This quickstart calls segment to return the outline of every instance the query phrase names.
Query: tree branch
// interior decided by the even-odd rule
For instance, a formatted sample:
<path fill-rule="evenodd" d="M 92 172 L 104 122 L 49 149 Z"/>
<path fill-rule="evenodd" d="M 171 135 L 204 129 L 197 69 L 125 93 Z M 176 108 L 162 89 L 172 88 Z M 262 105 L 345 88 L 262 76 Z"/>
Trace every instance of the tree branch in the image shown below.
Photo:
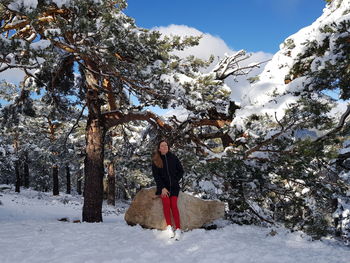
<path fill-rule="evenodd" d="M 113 111 L 111 112 L 107 112 L 102 114 L 105 119 L 106 123 L 106 128 L 108 129 L 121 124 L 127 123 L 127 122 L 140 120 L 141 121 L 147 121 L 151 123 L 152 124 L 157 124 L 159 128 L 160 127 L 170 132 L 173 128 L 160 119 L 160 117 L 153 113 L 149 111 L 139 112 L 132 112 L 125 114 L 124 114 L 119 111 Z"/>
<path fill-rule="evenodd" d="M 265 63 L 268 61 L 259 62 L 261 63 L 256 63 L 246 66 L 240 67 L 239 62 L 249 59 L 251 56 L 250 54 L 246 54 L 246 51 L 242 50 L 241 50 L 236 53 L 230 56 L 226 56 L 216 65 L 212 71 L 216 74 L 216 80 L 223 80 L 227 78 L 228 76 L 233 75 L 237 76 L 242 75 L 246 75 L 254 68 L 259 68 L 261 64 Z M 249 71 L 244 71 L 244 70 L 248 70 Z"/>
<path fill-rule="evenodd" d="M 324 135 L 315 140 L 315 142 L 317 142 L 322 141 L 326 139 L 333 134 L 340 131 L 343 127 L 347 118 L 350 114 L 350 105 L 349 103 L 346 110 L 341 117 L 338 124 L 335 128 Z"/>
<path fill-rule="evenodd" d="M 221 128 L 225 126 L 225 125 L 229 125 L 231 122 L 231 120 L 223 120 L 205 119 L 201 119 L 203 120 L 193 121 L 192 123 L 193 127 L 208 126 L 214 126 L 218 128 Z"/>
<path fill-rule="evenodd" d="M 295 122 L 292 122 L 288 127 L 284 128 L 281 129 L 281 131 L 275 134 L 268 139 L 267 139 L 255 146 L 251 148 L 244 153 L 244 159 L 248 159 L 248 156 L 254 152 L 259 151 L 263 146 L 267 145 L 282 134 L 286 132 L 286 131 L 290 129 L 294 126 Z"/>
<path fill-rule="evenodd" d="M 85 109 L 87 105 L 86 103 L 85 103 L 81 111 L 79 116 L 78 117 L 76 121 L 69 132 L 68 133 L 65 138 L 64 143 L 64 149 L 68 149 L 67 148 L 66 146 L 69 135 L 71 134 L 78 124 L 80 120 L 83 115 Z"/>

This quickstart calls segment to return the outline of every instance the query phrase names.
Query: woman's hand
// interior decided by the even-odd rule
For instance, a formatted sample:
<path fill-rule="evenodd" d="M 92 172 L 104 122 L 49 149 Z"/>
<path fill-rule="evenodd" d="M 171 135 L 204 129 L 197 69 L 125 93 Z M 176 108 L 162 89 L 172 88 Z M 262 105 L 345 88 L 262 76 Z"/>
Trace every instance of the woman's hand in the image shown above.
<path fill-rule="evenodd" d="M 161 197 L 165 197 L 170 195 L 170 192 L 165 188 L 162 189 Z"/>

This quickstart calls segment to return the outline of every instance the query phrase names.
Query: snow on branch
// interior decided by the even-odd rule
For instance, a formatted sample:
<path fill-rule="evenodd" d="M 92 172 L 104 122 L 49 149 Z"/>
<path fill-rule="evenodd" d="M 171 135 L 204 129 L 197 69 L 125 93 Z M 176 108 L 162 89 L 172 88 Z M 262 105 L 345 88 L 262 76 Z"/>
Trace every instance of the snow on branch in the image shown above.
<path fill-rule="evenodd" d="M 267 61 L 257 63 L 253 63 L 246 66 L 241 66 L 239 63 L 250 58 L 252 54 L 247 54 L 245 50 L 241 50 L 236 53 L 230 56 L 226 55 L 225 56 L 214 68 L 212 71 L 216 74 L 216 79 L 219 80 L 223 80 L 227 78 L 228 76 L 232 75 L 236 76 L 243 75 L 247 75 L 254 68 L 259 68 L 261 64 L 266 62 Z"/>
<path fill-rule="evenodd" d="M 133 121 L 148 121 L 150 124 L 155 125 L 162 128 L 162 129 L 171 130 L 172 128 L 171 126 L 166 123 L 156 114 L 150 111 L 136 112 L 130 112 L 126 114 L 124 114 L 121 112 L 117 110 L 113 111 L 112 111 L 104 113 L 103 115 L 106 121 L 106 128 L 108 129 L 115 126 L 125 123 Z"/>
<path fill-rule="evenodd" d="M 244 155 L 244 159 L 250 159 L 249 155 L 250 156 L 253 153 L 259 151 L 265 146 L 266 146 L 272 142 L 283 134 L 290 130 L 296 125 L 296 121 L 294 121 L 287 126 L 288 127 L 284 127 L 279 121 L 276 121 L 280 124 L 281 128 L 281 130 L 277 132 L 273 135 L 267 138 L 256 145 L 245 151 Z M 277 116 L 276 119 L 277 120 Z M 264 151 L 266 151 L 265 149 Z"/>
<path fill-rule="evenodd" d="M 341 117 L 338 124 L 335 128 L 324 135 L 315 140 L 317 141 L 315 142 L 321 141 L 327 138 L 331 135 L 335 133 L 340 131 L 343 127 L 347 118 L 350 114 L 350 105 L 349 103 L 346 110 Z"/>

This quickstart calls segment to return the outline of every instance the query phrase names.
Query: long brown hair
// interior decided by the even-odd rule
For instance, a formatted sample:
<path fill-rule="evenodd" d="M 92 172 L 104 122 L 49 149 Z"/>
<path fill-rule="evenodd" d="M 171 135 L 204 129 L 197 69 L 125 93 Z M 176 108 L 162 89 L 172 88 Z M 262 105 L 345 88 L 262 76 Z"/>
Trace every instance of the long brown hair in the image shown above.
<path fill-rule="evenodd" d="M 168 151 L 170 151 L 170 148 L 168 142 L 166 140 L 162 140 L 160 141 L 159 141 L 155 150 L 154 151 L 152 158 L 153 163 L 159 168 L 163 168 L 163 162 L 161 158 L 161 153 L 159 152 L 160 144 L 163 142 L 167 143 L 168 147 Z"/>

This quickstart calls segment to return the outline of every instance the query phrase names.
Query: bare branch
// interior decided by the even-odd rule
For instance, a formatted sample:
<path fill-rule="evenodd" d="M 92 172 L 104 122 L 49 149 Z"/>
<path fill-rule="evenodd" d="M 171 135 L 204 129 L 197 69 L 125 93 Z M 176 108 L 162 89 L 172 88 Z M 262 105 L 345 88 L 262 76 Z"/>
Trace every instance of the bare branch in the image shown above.
<path fill-rule="evenodd" d="M 266 63 L 267 61 L 251 64 L 247 66 L 243 66 L 243 67 L 239 65 L 240 62 L 249 59 L 251 56 L 251 54 L 246 54 L 245 50 L 241 50 L 231 56 L 225 56 L 217 65 L 212 71 L 216 74 L 216 80 L 223 80 L 227 78 L 228 76 L 232 75 L 236 76 L 243 75 L 247 75 L 251 70 L 255 68 L 259 68 L 261 64 Z"/>
<path fill-rule="evenodd" d="M 87 105 L 86 103 L 85 103 L 81 111 L 79 116 L 78 117 L 76 121 L 72 127 L 71 129 L 66 136 L 65 140 L 64 141 L 64 149 L 66 149 L 66 147 L 67 141 L 69 136 L 77 126 L 80 120 L 83 115 L 85 109 Z"/>
<path fill-rule="evenodd" d="M 278 120 L 277 116 L 277 112 L 274 113 L 276 122 L 280 125 L 281 129 L 284 130 L 284 127 L 282 123 Z"/>
<path fill-rule="evenodd" d="M 132 112 L 125 114 L 124 114 L 119 111 L 110 111 L 112 112 L 107 112 L 102 114 L 106 121 L 106 128 L 108 129 L 117 125 L 123 124 L 132 121 L 142 120 L 147 121 L 152 124 L 157 124 L 159 128 L 160 127 L 169 131 L 173 128 L 160 119 L 160 117 L 153 113 L 149 111 L 139 112 Z"/>
<path fill-rule="evenodd" d="M 38 68 L 38 66 L 34 66 L 18 65 L 6 65 L 6 67 L 0 69 L 0 72 L 2 72 L 7 70 L 11 68 L 17 68 L 25 70 L 36 69 Z"/>
<path fill-rule="evenodd" d="M 249 210 L 251 210 L 253 214 L 254 214 L 263 221 L 267 222 L 273 225 L 274 225 L 274 222 L 270 221 L 270 220 L 265 218 L 259 214 L 259 213 L 255 211 L 251 205 L 250 206 L 249 202 L 247 202 L 245 203 L 249 206 Z"/>
<path fill-rule="evenodd" d="M 193 121 L 192 123 L 193 127 L 208 126 L 214 126 L 218 128 L 221 128 L 225 126 L 225 125 L 229 125 L 231 122 L 231 120 L 224 120 L 206 119 L 201 119 L 203 120 Z"/>

